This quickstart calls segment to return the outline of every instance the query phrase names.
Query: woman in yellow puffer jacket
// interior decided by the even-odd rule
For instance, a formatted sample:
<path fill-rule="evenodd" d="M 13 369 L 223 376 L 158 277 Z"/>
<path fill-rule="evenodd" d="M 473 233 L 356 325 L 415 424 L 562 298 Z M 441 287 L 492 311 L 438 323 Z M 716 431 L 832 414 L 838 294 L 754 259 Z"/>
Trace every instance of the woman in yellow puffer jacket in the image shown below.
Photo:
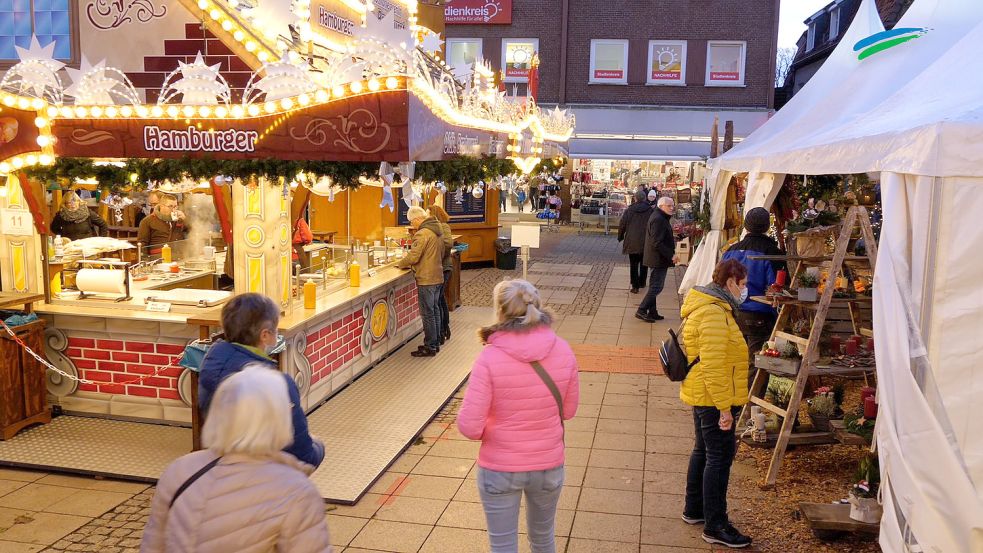
<path fill-rule="evenodd" d="M 709 543 L 735 548 L 748 547 L 752 540 L 734 528 L 728 520 L 726 498 L 730 470 L 736 450 L 735 421 L 743 404 L 747 403 L 748 348 L 734 315 L 747 296 L 747 270 L 739 261 L 729 260 L 718 264 L 714 271 L 712 284 L 688 291 L 680 313 L 684 320 L 683 339 L 690 362 L 699 358 L 681 385 L 680 398 L 694 408 L 695 444 L 689 463 L 683 520 L 690 524 L 704 523 L 703 539 Z"/>

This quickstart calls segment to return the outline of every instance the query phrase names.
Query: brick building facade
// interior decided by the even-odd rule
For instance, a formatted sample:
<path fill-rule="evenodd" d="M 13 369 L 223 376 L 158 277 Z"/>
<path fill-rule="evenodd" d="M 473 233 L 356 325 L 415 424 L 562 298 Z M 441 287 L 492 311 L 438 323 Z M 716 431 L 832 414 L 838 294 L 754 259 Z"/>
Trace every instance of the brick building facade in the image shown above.
<path fill-rule="evenodd" d="M 735 135 L 744 137 L 765 121 L 772 106 L 779 9 L 779 0 L 736 1 L 686 0 L 639 1 L 635 0 L 499 0 L 495 4 L 505 11 L 511 3 L 511 24 L 446 24 L 448 62 L 453 65 L 462 61 L 461 41 L 475 40 L 468 46 L 500 71 L 508 54 L 502 44 L 512 39 L 538 39 L 540 105 L 558 104 L 572 108 L 578 116 L 577 132 L 571 144 L 571 154 L 587 157 L 619 154 L 639 159 L 663 157 L 689 159 L 707 155 L 709 145 L 693 138 L 708 138 L 714 116 L 735 121 Z M 726 49 L 743 51 L 738 75 L 729 75 L 730 82 L 712 80 L 718 74 L 708 69 L 708 48 L 719 40 Z M 659 83 L 650 76 L 654 54 L 668 46 L 683 63 L 675 69 L 679 77 Z M 597 60 L 610 60 L 612 51 L 615 57 L 624 52 L 623 65 L 615 62 L 607 73 Z M 450 0 L 448 7 L 486 5 L 484 0 Z M 508 83 L 507 92 L 525 94 L 524 83 Z"/>

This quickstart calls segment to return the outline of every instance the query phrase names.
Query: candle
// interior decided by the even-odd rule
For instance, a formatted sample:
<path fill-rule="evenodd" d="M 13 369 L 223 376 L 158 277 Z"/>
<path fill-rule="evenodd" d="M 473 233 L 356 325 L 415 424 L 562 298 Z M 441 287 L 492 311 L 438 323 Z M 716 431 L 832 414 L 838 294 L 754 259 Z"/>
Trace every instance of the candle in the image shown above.
<path fill-rule="evenodd" d="M 861 401 L 863 402 L 869 397 L 874 397 L 876 392 L 875 388 L 871 387 L 863 387 L 861 390 Z"/>
<path fill-rule="evenodd" d="M 867 341 L 867 348 L 870 353 L 874 352 L 874 342 L 873 338 L 869 338 Z"/>
<path fill-rule="evenodd" d="M 787 271 L 783 270 L 779 270 L 777 274 L 776 280 L 776 284 L 784 287 L 786 284 L 787 275 Z"/>
<path fill-rule="evenodd" d="M 864 418 L 869 419 L 876 419 L 877 413 L 877 404 L 875 399 L 873 396 L 865 397 L 864 404 Z"/>
<path fill-rule="evenodd" d="M 839 336 L 831 336 L 830 338 L 829 347 L 832 355 L 840 355 L 841 349 L 841 340 Z"/>
<path fill-rule="evenodd" d="M 851 338 L 851 339 L 847 340 L 845 346 L 847 356 L 848 355 L 856 355 L 858 351 L 858 344 L 855 339 Z"/>

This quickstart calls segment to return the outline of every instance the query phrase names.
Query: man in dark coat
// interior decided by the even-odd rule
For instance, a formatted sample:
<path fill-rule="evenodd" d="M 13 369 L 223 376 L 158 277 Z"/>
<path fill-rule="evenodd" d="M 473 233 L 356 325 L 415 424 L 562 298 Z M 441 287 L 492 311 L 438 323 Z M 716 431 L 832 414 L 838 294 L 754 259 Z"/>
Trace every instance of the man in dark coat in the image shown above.
<path fill-rule="evenodd" d="M 742 240 L 730 247 L 721 260 L 735 259 L 744 265 L 748 271 L 747 285 L 748 299 L 742 303 L 740 309 L 735 315 L 737 321 L 748 344 L 752 368 L 754 364 L 754 354 L 758 352 L 769 338 L 777 319 L 777 312 L 771 306 L 751 300 L 750 297 L 766 295 L 768 288 L 776 281 L 777 271 L 782 269 L 784 265 L 781 261 L 758 260 L 750 259 L 750 256 L 770 255 L 785 255 L 774 239 L 766 235 L 770 227 L 770 215 L 767 209 L 759 207 L 752 209 L 746 214 L 744 224 L 747 234 Z M 749 372 L 749 378 L 753 379 L 754 370 Z"/>
<path fill-rule="evenodd" d="M 675 253 L 675 240 L 670 220 L 675 211 L 673 198 L 668 197 L 660 197 L 657 206 L 650 216 L 647 226 L 643 259 L 643 264 L 652 270 L 649 276 L 649 288 L 635 314 L 636 318 L 651 323 L 665 318 L 657 312 L 657 298 L 663 289 L 668 269 L 674 265 L 678 259 Z"/>
<path fill-rule="evenodd" d="M 630 264 L 630 277 L 631 293 L 637 294 L 640 288 L 645 288 L 647 270 L 642 263 L 645 246 L 645 239 L 648 221 L 653 209 L 648 203 L 645 190 L 641 189 L 635 192 L 635 202 L 625 212 L 619 224 L 618 241 L 623 243 L 623 253 L 628 255 Z"/>

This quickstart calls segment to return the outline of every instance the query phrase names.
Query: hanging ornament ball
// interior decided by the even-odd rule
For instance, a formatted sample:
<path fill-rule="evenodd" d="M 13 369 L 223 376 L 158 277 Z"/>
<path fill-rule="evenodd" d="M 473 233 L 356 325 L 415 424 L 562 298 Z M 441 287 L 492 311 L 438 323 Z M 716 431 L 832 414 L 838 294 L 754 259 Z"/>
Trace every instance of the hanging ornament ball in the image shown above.
<path fill-rule="evenodd" d="M 472 194 L 475 199 L 480 199 L 483 197 L 484 193 L 483 189 L 477 186 L 473 188 Z"/>

